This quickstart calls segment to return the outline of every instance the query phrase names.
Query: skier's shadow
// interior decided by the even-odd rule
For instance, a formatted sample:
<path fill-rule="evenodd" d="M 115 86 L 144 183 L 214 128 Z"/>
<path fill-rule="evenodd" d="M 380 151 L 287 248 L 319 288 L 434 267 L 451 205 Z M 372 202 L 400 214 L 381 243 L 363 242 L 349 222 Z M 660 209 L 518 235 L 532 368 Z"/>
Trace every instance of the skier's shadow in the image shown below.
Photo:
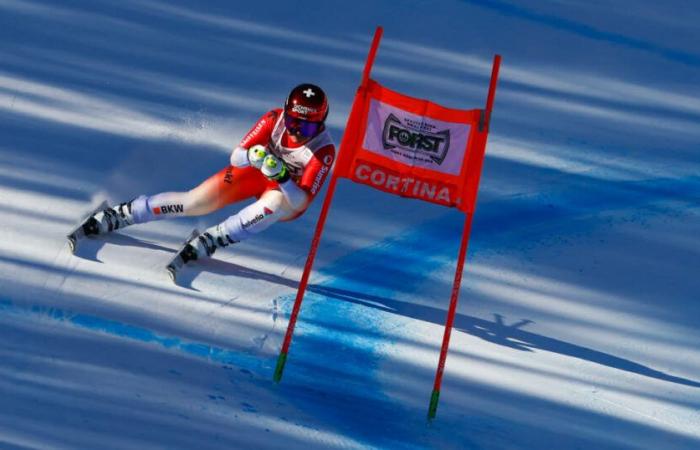
<path fill-rule="evenodd" d="M 97 255 L 106 243 L 122 246 L 138 247 L 164 251 L 173 252 L 174 250 L 170 248 L 132 237 L 127 235 L 115 233 L 104 236 L 83 238 L 82 240 L 78 241 L 78 245 L 75 254 L 75 256 L 96 262 L 104 263 Z"/>
<path fill-rule="evenodd" d="M 164 246 L 136 238 L 124 234 L 113 233 L 103 236 L 86 238 L 80 241 L 77 249 L 75 255 L 84 259 L 102 263 L 103 261 L 96 257 L 100 251 L 107 243 L 115 245 L 137 247 L 163 251 L 173 254 L 178 250 L 173 248 Z M 179 272 L 175 284 L 180 287 L 198 292 L 201 291 L 191 286 L 194 280 L 202 270 L 207 270 L 206 266 L 198 268 L 194 267 L 187 267 Z M 164 280 L 167 278 L 164 261 L 162 271 Z"/>
<path fill-rule="evenodd" d="M 494 313 L 494 321 L 461 314 L 455 315 L 454 328 L 489 342 L 521 351 L 530 352 L 541 350 L 559 354 L 651 378 L 697 388 L 700 388 L 700 382 L 668 374 L 630 360 L 564 341 L 524 330 L 526 326 L 535 322 L 528 319 L 522 319 L 508 325 L 503 315 Z M 309 284 L 308 291 L 334 299 L 349 302 L 416 319 L 444 325 L 447 314 L 444 310 L 349 290 L 314 284 Z M 221 261 L 208 267 L 219 273 L 266 281 L 296 289 L 298 285 L 298 281 Z"/>
<path fill-rule="evenodd" d="M 176 279 L 174 283 L 179 287 L 193 291 L 198 292 L 202 291 L 193 286 L 194 281 L 202 271 L 208 271 L 208 267 L 199 267 L 190 264 L 185 266 L 178 270 Z"/>
<path fill-rule="evenodd" d="M 74 253 L 75 256 L 84 259 L 95 262 L 103 263 L 102 259 L 99 259 L 97 255 L 104 245 L 105 241 L 101 239 L 85 238 L 80 240 Z M 66 243 L 66 248 L 68 245 Z"/>
<path fill-rule="evenodd" d="M 504 316 L 494 313 L 494 320 L 491 321 L 471 316 L 456 314 L 454 328 L 489 342 L 517 350 L 530 352 L 538 350 L 551 352 L 656 379 L 692 387 L 700 388 L 700 382 L 668 374 L 630 360 L 564 341 L 524 330 L 525 326 L 534 322 L 525 318 L 509 325 L 505 323 Z M 414 304 L 330 287 L 312 286 L 310 290 L 332 297 L 376 308 L 378 304 L 391 308 L 394 313 L 441 325 L 445 323 L 446 315 L 445 311 L 427 306 Z"/>

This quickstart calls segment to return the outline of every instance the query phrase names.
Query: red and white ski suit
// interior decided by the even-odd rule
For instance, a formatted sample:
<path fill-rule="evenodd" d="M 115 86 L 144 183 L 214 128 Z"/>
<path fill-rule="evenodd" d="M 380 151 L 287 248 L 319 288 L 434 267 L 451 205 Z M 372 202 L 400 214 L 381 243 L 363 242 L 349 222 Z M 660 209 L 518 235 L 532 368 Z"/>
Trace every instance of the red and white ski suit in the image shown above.
<path fill-rule="evenodd" d="M 221 170 L 188 192 L 167 192 L 148 197 L 144 196 L 135 199 L 132 206 L 135 224 L 171 217 L 203 215 L 231 204 L 254 197 L 258 200 L 218 225 L 219 234 L 228 236 L 231 241 L 241 241 L 281 220 L 291 220 L 301 215 L 320 190 L 331 169 L 335 156 L 335 147 L 329 134 L 325 128 L 317 135 L 307 141 L 299 143 L 293 142 L 284 125 L 282 109 L 275 109 L 262 116 L 231 153 L 231 165 Z M 254 145 L 264 145 L 268 151 L 284 161 L 291 176 L 289 180 L 279 183 L 268 179 L 257 169 L 249 165 L 246 151 Z"/>

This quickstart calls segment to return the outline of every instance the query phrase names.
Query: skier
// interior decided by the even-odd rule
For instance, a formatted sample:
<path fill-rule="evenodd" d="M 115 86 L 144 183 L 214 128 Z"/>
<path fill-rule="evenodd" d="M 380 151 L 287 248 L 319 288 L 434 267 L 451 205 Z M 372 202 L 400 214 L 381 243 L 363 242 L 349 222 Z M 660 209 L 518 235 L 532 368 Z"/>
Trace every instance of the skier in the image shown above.
<path fill-rule="evenodd" d="M 87 219 L 77 230 L 86 236 L 102 235 L 135 224 L 176 217 L 204 215 L 230 204 L 254 197 L 258 200 L 203 233 L 191 237 L 168 267 L 174 280 L 176 270 L 188 262 L 210 257 L 217 249 L 249 238 L 279 221 L 293 220 L 302 214 L 319 191 L 335 160 L 335 147 L 324 124 L 329 110 L 327 98 L 321 87 L 311 84 L 302 84 L 292 89 L 284 104 L 284 109 L 274 109 L 262 116 L 232 152 L 229 166 L 221 170 L 190 191 L 162 193 L 150 196 L 142 195 L 130 201 L 99 211 Z M 77 237 L 68 235 L 74 249 Z"/>

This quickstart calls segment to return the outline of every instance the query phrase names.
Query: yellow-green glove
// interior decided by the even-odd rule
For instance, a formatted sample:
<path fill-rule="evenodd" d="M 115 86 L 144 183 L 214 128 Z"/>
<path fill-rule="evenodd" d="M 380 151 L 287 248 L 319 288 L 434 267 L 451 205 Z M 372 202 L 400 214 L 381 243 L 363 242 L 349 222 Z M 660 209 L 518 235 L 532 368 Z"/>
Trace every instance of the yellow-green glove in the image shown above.
<path fill-rule="evenodd" d="M 289 179 L 290 175 L 285 163 L 274 155 L 268 154 L 264 159 L 260 171 L 269 179 L 281 183 Z"/>
<path fill-rule="evenodd" d="M 266 146 L 261 145 L 254 145 L 249 148 L 247 153 L 249 162 L 251 166 L 256 168 L 261 169 L 263 161 L 268 154 Z"/>

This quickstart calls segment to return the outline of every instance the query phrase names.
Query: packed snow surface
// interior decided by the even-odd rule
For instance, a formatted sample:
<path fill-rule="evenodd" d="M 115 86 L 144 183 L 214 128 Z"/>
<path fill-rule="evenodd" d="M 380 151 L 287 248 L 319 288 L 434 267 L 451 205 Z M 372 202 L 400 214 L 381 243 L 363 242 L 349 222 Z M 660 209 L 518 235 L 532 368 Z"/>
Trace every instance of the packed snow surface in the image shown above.
<path fill-rule="evenodd" d="M 197 2 L 154 0 L 0 1 L 0 448 L 170 449 L 263 448 L 618 449 L 700 449 L 700 147 L 700 7 L 694 2 L 451 1 Z M 436 420 L 426 420 L 464 218 L 458 211 L 395 197 L 341 179 L 330 214 L 281 384 L 271 380 L 321 203 L 318 199 L 300 220 L 277 225 L 258 237 L 216 253 L 216 258 L 184 270 L 179 287 L 170 283 L 163 266 L 192 229 L 212 226 L 237 210 L 237 205 L 204 217 L 149 223 L 83 243 L 75 257 L 69 252 L 64 235 L 100 201 L 121 202 L 142 194 L 189 189 L 227 164 L 229 152 L 259 116 L 280 104 L 291 87 L 307 81 L 321 85 L 331 97 L 329 128 L 339 143 L 375 26 L 385 27 L 372 76 L 387 87 L 452 107 L 470 109 L 484 106 L 493 54 L 502 54 L 503 64 L 460 298 Z"/>

